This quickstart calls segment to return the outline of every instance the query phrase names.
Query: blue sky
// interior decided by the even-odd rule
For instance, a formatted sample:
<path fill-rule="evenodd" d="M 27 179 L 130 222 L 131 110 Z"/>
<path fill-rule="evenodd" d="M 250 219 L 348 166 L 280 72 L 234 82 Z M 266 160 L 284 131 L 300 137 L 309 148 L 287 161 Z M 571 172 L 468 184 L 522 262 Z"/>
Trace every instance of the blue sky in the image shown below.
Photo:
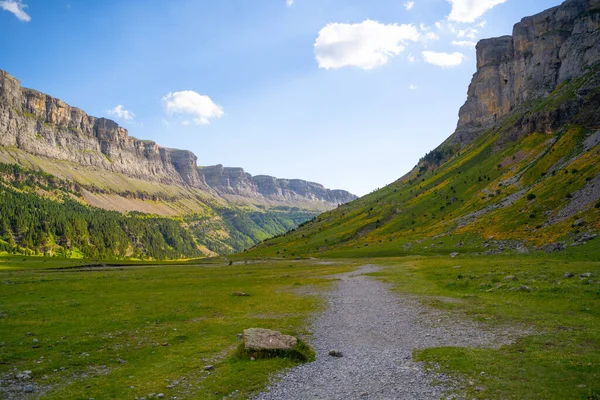
<path fill-rule="evenodd" d="M 18 78 L 24 85 L 58 97 L 92 115 L 112 118 L 128 129 L 131 136 L 154 140 L 161 145 L 192 150 L 198 157 L 199 165 L 240 166 L 253 175 L 266 174 L 284 178 L 301 178 L 362 195 L 396 180 L 453 132 L 476 63 L 473 43 L 482 38 L 508 34 L 521 18 L 560 4 L 559 0 L 117 0 L 0 0 L 0 67 Z"/>

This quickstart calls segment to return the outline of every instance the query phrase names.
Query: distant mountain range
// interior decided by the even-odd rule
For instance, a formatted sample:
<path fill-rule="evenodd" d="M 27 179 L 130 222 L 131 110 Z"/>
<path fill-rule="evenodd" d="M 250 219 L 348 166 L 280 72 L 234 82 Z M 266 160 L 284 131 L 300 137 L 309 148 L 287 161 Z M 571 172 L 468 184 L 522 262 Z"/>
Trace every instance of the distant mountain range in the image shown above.
<path fill-rule="evenodd" d="M 523 20 L 514 26 L 513 35 L 479 41 L 477 45 L 477 70 L 470 85 L 466 103 L 460 110 L 457 130 L 443 144 L 423 157 L 416 167 L 393 184 L 321 216 L 283 237 L 267 241 L 251 251 L 248 255 L 282 257 L 307 255 L 348 256 L 381 256 L 432 253 L 477 252 L 500 253 L 508 251 L 528 252 L 536 249 L 551 252 L 584 245 L 599 248 L 596 238 L 600 225 L 600 0 L 568 0 L 559 6 Z"/>
<path fill-rule="evenodd" d="M 0 162 L 4 168 L 2 190 L 18 190 L 18 196 L 37 196 L 46 201 L 62 202 L 65 195 L 81 204 L 122 213 L 141 213 L 178 220 L 182 229 L 193 233 L 196 251 L 170 254 L 167 243 L 161 244 L 172 257 L 223 254 L 241 250 L 266 238 L 286 231 L 324 211 L 353 200 L 357 197 L 343 190 L 329 190 L 319 184 L 296 179 L 288 180 L 265 176 L 252 176 L 240 168 L 227 168 L 222 166 L 198 167 L 196 155 L 189 151 L 162 147 L 151 141 L 140 140 L 128 135 L 127 131 L 112 120 L 90 116 L 58 99 L 31 89 L 22 88 L 19 81 L 4 71 L 0 71 Z M 24 232 L 17 232 L 16 217 L 5 216 L 4 250 L 13 251 L 80 254 L 80 248 L 73 248 L 50 231 L 45 242 L 20 243 Z M 85 255 L 100 254 L 104 257 L 131 257 L 137 237 L 130 237 L 129 251 L 97 249 Z M 145 249 L 141 246 L 135 256 L 144 257 Z M 26 229 L 36 232 L 41 228 L 32 226 Z M 124 231 L 125 236 L 134 235 Z"/>

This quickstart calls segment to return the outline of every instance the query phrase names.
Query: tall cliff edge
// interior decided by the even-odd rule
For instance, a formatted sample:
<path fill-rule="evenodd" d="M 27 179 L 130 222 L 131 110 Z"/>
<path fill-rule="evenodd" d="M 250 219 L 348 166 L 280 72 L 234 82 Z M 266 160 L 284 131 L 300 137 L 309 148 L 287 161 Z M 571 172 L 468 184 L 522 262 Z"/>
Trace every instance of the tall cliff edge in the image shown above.
<path fill-rule="evenodd" d="M 168 184 L 187 186 L 215 192 L 220 195 L 234 195 L 257 199 L 263 198 L 283 202 L 293 200 L 328 203 L 332 206 L 354 200 L 356 196 L 341 190 L 329 190 L 318 184 L 299 180 L 287 180 L 264 176 L 253 177 L 240 168 L 227 168 L 220 166 L 198 168 L 196 155 L 189 151 L 162 147 L 151 141 L 142 140 L 129 136 L 127 131 L 112 120 L 90 116 L 78 108 L 72 107 L 63 101 L 31 89 L 22 88 L 19 81 L 5 71 L 0 70 L 0 146 L 7 148 L 16 148 L 33 155 L 56 160 L 64 160 L 81 165 L 123 174 L 129 177 Z"/>
<path fill-rule="evenodd" d="M 464 106 L 460 109 L 457 130 L 446 143 L 465 146 L 494 125 L 497 121 L 528 101 L 547 97 L 563 82 L 583 76 L 589 69 L 600 61 L 600 0 L 567 0 L 563 4 L 533 16 L 524 18 L 514 26 L 512 35 L 482 40 L 477 45 L 477 70 L 468 90 L 468 98 Z M 562 109 L 550 118 L 540 118 L 536 121 L 530 121 L 524 130 L 546 132 L 575 117 L 581 105 L 576 101 Z"/>

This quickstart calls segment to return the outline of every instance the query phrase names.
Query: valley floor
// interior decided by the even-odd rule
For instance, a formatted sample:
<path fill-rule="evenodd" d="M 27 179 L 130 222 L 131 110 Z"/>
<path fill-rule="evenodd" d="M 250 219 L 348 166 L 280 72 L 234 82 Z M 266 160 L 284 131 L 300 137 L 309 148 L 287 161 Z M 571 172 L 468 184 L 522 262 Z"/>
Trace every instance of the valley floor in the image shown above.
<path fill-rule="evenodd" d="M 298 366 L 290 371 L 267 392 L 258 396 L 259 400 L 332 399 L 439 399 L 453 384 L 435 386 L 434 381 L 441 382 L 448 381 L 448 377 L 442 374 L 428 373 L 421 364 L 412 360 L 412 352 L 416 349 L 449 346 L 465 347 L 498 346 L 511 340 L 506 331 L 496 334 L 483 326 L 422 305 L 415 297 L 403 295 L 399 297 L 389 291 L 389 286 L 364 274 L 380 270 L 374 265 L 365 265 L 357 271 L 337 276 L 339 282 L 336 289 L 327 294 L 329 308 L 316 319 L 312 331 L 317 358 L 315 362 Z M 329 356 L 331 350 L 341 352 L 342 358 Z"/>
<path fill-rule="evenodd" d="M 598 399 L 600 364 L 600 261 L 534 254 L 486 256 L 438 256 L 343 260 L 269 260 L 228 262 L 220 258 L 176 264 L 84 267 L 80 261 L 62 261 L 50 258 L 0 257 L 0 399 L 140 398 L 195 399 L 240 399 L 433 398 Z M 278 358 L 253 360 L 239 356 L 237 334 L 250 327 L 270 328 L 305 338 L 316 349 L 316 362 L 300 365 L 295 360 Z M 343 358 L 328 356 L 330 350 L 341 351 Z"/>

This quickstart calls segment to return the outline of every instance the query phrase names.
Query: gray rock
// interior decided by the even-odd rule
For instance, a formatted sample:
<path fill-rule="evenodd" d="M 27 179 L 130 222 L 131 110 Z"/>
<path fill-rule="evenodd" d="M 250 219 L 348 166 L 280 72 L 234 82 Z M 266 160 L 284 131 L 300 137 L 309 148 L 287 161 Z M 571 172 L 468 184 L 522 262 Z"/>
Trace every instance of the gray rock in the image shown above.
<path fill-rule="evenodd" d="M 551 253 L 556 252 L 563 251 L 566 249 L 566 245 L 563 243 L 552 243 L 544 246 L 543 249 L 546 253 Z"/>
<path fill-rule="evenodd" d="M 26 385 L 24 388 L 24 392 L 27 393 L 33 393 L 35 391 L 35 387 L 34 386 L 30 384 L 31 385 Z"/>
<path fill-rule="evenodd" d="M 570 272 L 566 272 L 563 276 L 563 278 L 571 278 L 575 276 L 574 274 Z"/>
<path fill-rule="evenodd" d="M 579 276 L 582 278 L 590 278 L 594 275 L 590 272 L 587 272 L 582 274 Z"/>
<path fill-rule="evenodd" d="M 519 279 L 515 276 L 509 275 L 510 276 L 506 276 L 504 279 L 508 281 L 516 281 Z"/>
<path fill-rule="evenodd" d="M 334 350 L 330 350 L 328 353 L 329 356 L 336 357 L 340 358 L 344 356 L 343 355 L 341 352 Z"/>
<path fill-rule="evenodd" d="M 211 371 L 215 369 L 216 368 L 212 365 L 208 365 L 204 367 L 204 371 Z"/>
<path fill-rule="evenodd" d="M 459 256 L 459 253 L 458 252 L 454 252 L 449 255 L 454 258 Z"/>
<path fill-rule="evenodd" d="M 524 285 L 519 287 L 519 291 L 531 292 L 529 291 L 533 290 L 528 286 L 527 286 Z"/>
<path fill-rule="evenodd" d="M 289 350 L 297 345 L 298 341 L 295 337 L 281 334 L 280 332 L 272 330 L 259 328 L 250 328 L 243 331 L 245 348 L 247 350 Z"/>
<path fill-rule="evenodd" d="M 482 40 L 477 45 L 477 69 L 468 91 L 468 99 L 460 111 L 457 129 L 447 142 L 451 144 L 459 144 L 462 148 L 474 140 L 520 105 L 529 100 L 546 97 L 564 81 L 582 76 L 588 68 L 600 59 L 599 35 L 597 19 L 589 17 L 589 13 L 599 6 L 596 0 L 569 0 L 560 5 L 533 16 L 524 18 L 514 26 L 512 35 Z M 578 99 L 572 99 L 570 103 L 561 107 L 560 112 L 534 115 L 523 118 L 507 137 L 508 141 L 534 132 L 550 132 L 575 117 L 583 105 Z M 595 121 L 597 114 L 578 116 Z"/>

